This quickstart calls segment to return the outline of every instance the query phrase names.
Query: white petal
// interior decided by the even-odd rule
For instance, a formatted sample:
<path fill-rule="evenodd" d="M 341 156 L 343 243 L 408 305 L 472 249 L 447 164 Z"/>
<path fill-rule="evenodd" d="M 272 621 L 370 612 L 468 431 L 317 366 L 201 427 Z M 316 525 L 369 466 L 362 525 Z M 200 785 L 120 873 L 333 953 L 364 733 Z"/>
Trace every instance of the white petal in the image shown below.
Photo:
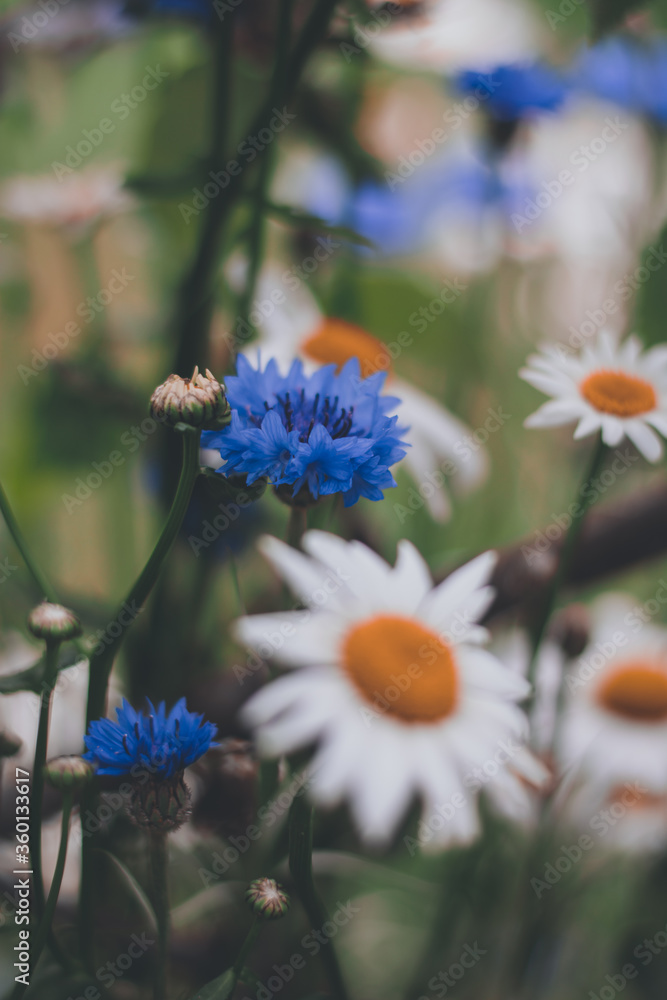
<path fill-rule="evenodd" d="M 334 664 L 338 662 L 341 639 L 349 625 L 344 617 L 324 612 L 290 611 L 248 616 L 239 619 L 232 625 L 232 632 L 237 641 L 255 650 L 264 659 L 271 659 L 289 666 L 311 666 L 323 664 Z"/>
<path fill-rule="evenodd" d="M 505 667 L 495 656 L 485 650 L 462 645 L 457 650 L 457 659 L 460 666 L 461 675 L 465 685 L 484 693 L 496 695 L 514 700 L 525 698 L 529 694 L 531 687 L 527 680 L 518 672 Z"/>
<path fill-rule="evenodd" d="M 606 415 L 601 415 L 602 433 L 602 438 L 605 444 L 611 447 L 616 447 L 622 440 L 625 435 L 625 430 L 623 422 L 617 418 Z"/>
<path fill-rule="evenodd" d="M 647 460 L 653 463 L 657 462 L 661 457 L 663 453 L 663 448 L 661 440 L 653 430 L 645 423 L 640 420 L 632 420 L 626 422 L 625 429 L 626 434 L 637 448 L 644 456 Z"/>
<path fill-rule="evenodd" d="M 417 612 L 426 623 L 441 631 L 449 631 L 452 624 L 452 617 L 456 612 L 465 617 L 465 611 L 469 605 L 476 613 L 476 617 L 472 614 L 466 617 L 468 624 L 474 623 L 493 598 L 493 592 L 485 586 L 495 566 L 497 559 L 496 552 L 485 552 L 451 574 L 424 599 Z"/>
<path fill-rule="evenodd" d="M 299 600 L 307 606 L 321 608 L 325 600 L 328 609 L 341 611 L 342 607 L 337 595 L 343 585 L 341 579 L 324 568 L 316 562 L 294 548 L 275 538 L 267 535 L 259 539 L 258 548 L 287 583 Z M 325 596 L 323 601 L 322 590 Z"/>

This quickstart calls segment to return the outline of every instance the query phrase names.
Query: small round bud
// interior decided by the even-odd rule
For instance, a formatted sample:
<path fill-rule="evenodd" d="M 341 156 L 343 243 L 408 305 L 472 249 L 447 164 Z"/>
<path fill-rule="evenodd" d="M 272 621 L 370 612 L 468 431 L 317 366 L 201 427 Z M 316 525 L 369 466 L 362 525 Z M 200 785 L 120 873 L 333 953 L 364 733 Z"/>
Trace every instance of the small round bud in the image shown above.
<path fill-rule="evenodd" d="M 245 893 L 245 899 L 254 912 L 266 919 L 276 919 L 286 914 L 290 904 L 290 897 L 275 880 L 266 877 L 262 877 L 252 881 Z"/>
<path fill-rule="evenodd" d="M 590 613 L 587 607 L 580 603 L 574 603 L 564 608 L 556 615 L 550 628 L 550 637 L 559 644 L 568 657 L 573 659 L 580 656 L 588 645 L 591 629 Z"/>
<path fill-rule="evenodd" d="M 44 774 L 46 781 L 53 787 L 60 790 L 65 790 L 82 787 L 92 779 L 95 771 L 94 767 L 80 756 L 74 755 L 66 755 L 51 759 L 45 764 Z"/>
<path fill-rule="evenodd" d="M 163 420 L 173 427 L 180 423 L 196 428 L 211 430 L 219 429 L 229 423 L 231 418 L 231 410 L 226 398 L 223 385 L 217 381 L 207 368 L 205 376 L 200 373 L 196 366 L 190 379 L 171 374 L 166 381 L 156 388 L 151 398 L 150 405 L 151 414 L 158 420 Z"/>
<path fill-rule="evenodd" d="M 183 779 L 183 771 L 169 778 L 148 781 L 145 785 L 137 784 L 133 789 L 127 809 L 130 818 L 140 827 L 146 830 L 156 830 L 162 832 L 169 832 L 179 828 L 190 816 L 190 793 Z"/>
<path fill-rule="evenodd" d="M 0 759 L 13 757 L 19 752 L 23 744 L 20 738 L 8 730 L 0 731 Z"/>
<path fill-rule="evenodd" d="M 82 633 L 81 623 L 72 611 L 60 605 L 44 601 L 30 612 L 27 623 L 29 631 L 37 638 L 47 640 L 65 641 L 79 637 Z"/>

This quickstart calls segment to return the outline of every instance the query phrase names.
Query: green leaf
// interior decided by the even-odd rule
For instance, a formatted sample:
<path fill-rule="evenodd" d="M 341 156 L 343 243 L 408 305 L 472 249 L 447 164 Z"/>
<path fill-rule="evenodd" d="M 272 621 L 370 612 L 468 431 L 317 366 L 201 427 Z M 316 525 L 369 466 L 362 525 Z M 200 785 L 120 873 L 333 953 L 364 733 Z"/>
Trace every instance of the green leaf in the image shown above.
<path fill-rule="evenodd" d="M 191 999 L 194 1000 L 227 1000 L 232 994 L 235 985 L 233 973 L 233 969 L 228 969 L 223 974 L 207 984 Z"/>
<path fill-rule="evenodd" d="M 134 876 L 119 858 L 110 852 L 103 849 L 96 849 L 95 853 L 101 854 L 110 860 L 112 864 L 121 875 L 123 880 L 136 900 L 140 908 L 148 920 L 152 930 L 157 933 L 157 919 L 152 905 L 146 894 Z"/>
<path fill-rule="evenodd" d="M 317 216 L 302 212 L 288 205 L 265 202 L 265 208 L 268 214 L 290 225 L 339 238 L 353 244 L 367 247 L 375 250 L 377 245 L 349 227 L 345 226 L 333 226 Z"/>

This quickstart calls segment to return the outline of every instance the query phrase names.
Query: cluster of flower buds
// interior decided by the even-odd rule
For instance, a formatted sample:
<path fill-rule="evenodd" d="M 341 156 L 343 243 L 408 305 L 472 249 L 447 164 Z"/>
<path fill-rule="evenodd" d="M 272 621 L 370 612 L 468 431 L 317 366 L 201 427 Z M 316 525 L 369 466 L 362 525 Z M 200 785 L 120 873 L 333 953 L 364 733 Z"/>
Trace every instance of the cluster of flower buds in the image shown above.
<path fill-rule="evenodd" d="M 276 919 L 283 916 L 288 911 L 290 904 L 290 898 L 281 885 L 273 879 L 266 877 L 262 877 L 252 881 L 246 891 L 245 896 L 246 901 L 254 912 L 265 919 Z"/>
<path fill-rule="evenodd" d="M 83 633 L 80 621 L 72 611 L 61 605 L 44 601 L 30 612 L 27 624 L 29 630 L 35 637 L 46 641 L 61 642 L 77 638 Z"/>
<path fill-rule="evenodd" d="M 145 785 L 135 784 L 127 809 L 130 818 L 141 828 L 148 831 L 170 832 L 179 828 L 187 819 L 191 812 L 189 791 L 183 779 L 183 771 L 170 777 L 149 781 Z"/>
<path fill-rule="evenodd" d="M 186 378 L 173 374 L 152 393 L 150 404 L 151 413 L 156 420 L 164 421 L 171 426 L 181 424 L 204 430 L 219 430 L 231 421 L 231 410 L 225 395 L 224 387 L 207 368 L 205 377 L 196 366 L 192 378 Z"/>

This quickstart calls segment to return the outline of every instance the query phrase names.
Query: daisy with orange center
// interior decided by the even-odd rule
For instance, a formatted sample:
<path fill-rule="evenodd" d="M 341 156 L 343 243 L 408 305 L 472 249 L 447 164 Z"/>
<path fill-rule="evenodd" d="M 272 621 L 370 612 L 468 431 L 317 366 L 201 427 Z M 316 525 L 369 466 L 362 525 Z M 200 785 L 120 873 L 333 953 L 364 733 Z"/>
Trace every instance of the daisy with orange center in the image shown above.
<path fill-rule="evenodd" d="M 568 696 L 560 729 L 558 756 L 564 770 L 579 773 L 588 785 L 609 794 L 611 790 L 626 783 L 639 782 L 650 795 L 667 795 L 667 628 L 642 622 L 636 614 L 636 602 L 619 595 L 607 595 L 596 601 L 592 608 L 593 626 L 589 645 L 567 673 Z"/>
<path fill-rule="evenodd" d="M 578 421 L 574 436 L 578 439 L 601 431 L 603 443 L 614 448 L 627 436 L 648 461 L 655 462 L 662 456 L 663 446 L 658 433 L 667 437 L 667 346 L 660 345 L 643 353 L 639 340 L 632 336 L 619 346 L 612 335 L 602 331 L 594 344 L 584 349 L 579 356 L 566 353 L 562 347 L 547 346 L 540 355 L 532 356 L 520 374 L 523 379 L 552 398 L 526 420 L 525 425 L 534 428 L 560 425 Z"/>
<path fill-rule="evenodd" d="M 301 359 L 309 373 L 324 365 L 333 363 L 341 367 L 352 358 L 358 358 L 364 379 L 378 372 L 387 372 L 386 393 L 400 399 L 400 423 L 407 426 L 405 438 L 410 446 L 401 463 L 415 481 L 421 499 L 434 519 L 444 521 L 450 517 L 451 507 L 445 481 L 463 494 L 480 485 L 486 475 L 488 462 L 483 443 L 459 420 L 423 391 L 395 374 L 393 361 L 404 352 L 409 352 L 415 341 L 415 334 L 407 330 L 389 345 L 359 326 L 335 317 L 324 317 L 311 293 L 303 284 L 289 291 L 259 326 L 259 336 L 244 352 L 253 364 L 258 355 L 264 360 L 274 357 L 281 371 L 287 372 L 295 357 Z M 269 265 L 259 277 L 256 294 L 257 301 L 276 300 L 276 291 L 283 291 L 282 273 Z"/>
<path fill-rule="evenodd" d="M 244 719 L 256 733 L 260 754 L 276 757 L 307 747 L 316 747 L 310 766 L 309 792 L 316 803 L 327 806 L 347 800 L 363 839 L 380 843 L 390 839 L 414 798 L 420 798 L 426 822 L 451 802 L 446 823 L 439 823 L 430 846 L 469 841 L 478 833 L 477 799 L 480 784 L 465 779 L 491 762 L 495 773 L 509 765 L 535 773 L 531 756 L 521 748 L 527 722 L 517 703 L 530 690 L 526 681 L 481 647 L 488 634 L 477 623 L 494 596 L 487 582 L 496 560 L 493 552 L 479 556 L 434 588 L 426 564 L 410 542 L 400 541 L 394 568 L 365 546 L 319 531 L 309 531 L 302 540 L 306 555 L 270 537 L 262 539 L 261 550 L 307 610 L 245 617 L 236 622 L 237 637 L 260 654 L 297 669 L 256 693 L 244 707 Z"/>

